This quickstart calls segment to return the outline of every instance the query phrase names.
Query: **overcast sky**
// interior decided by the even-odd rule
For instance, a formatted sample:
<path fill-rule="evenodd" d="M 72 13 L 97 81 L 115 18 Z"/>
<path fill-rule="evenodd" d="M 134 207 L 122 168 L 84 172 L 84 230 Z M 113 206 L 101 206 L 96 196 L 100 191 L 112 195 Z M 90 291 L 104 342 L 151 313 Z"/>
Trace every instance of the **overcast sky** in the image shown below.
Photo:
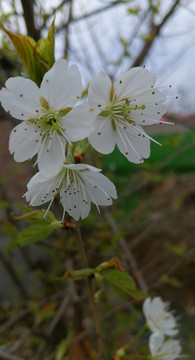
<path fill-rule="evenodd" d="M 113 63 L 118 60 L 119 56 L 123 49 L 119 39 L 121 37 L 128 42 L 131 38 L 134 31 L 138 23 L 137 16 L 127 16 L 127 7 L 134 7 L 140 6 L 144 10 L 148 2 L 147 0 L 132 0 L 126 4 L 122 4 L 97 15 L 89 17 L 87 20 L 81 20 L 70 25 L 69 31 L 71 51 L 69 61 L 73 63 L 78 63 L 85 84 L 99 71 L 105 68 L 105 65 L 102 59 L 106 59 L 106 69 L 113 77 L 117 78 L 120 73 L 128 69 L 141 48 L 143 44 L 141 36 L 145 34 L 146 26 L 144 21 L 139 30 L 139 36 L 133 42 L 131 48 L 131 58 L 125 58 L 118 69 Z M 156 72 L 159 86 L 172 84 L 172 89 L 167 88 L 168 97 L 172 98 L 176 95 L 179 95 L 179 100 L 171 102 L 171 106 L 180 111 L 184 112 L 195 113 L 195 97 L 194 93 L 195 83 L 195 72 L 194 68 L 195 60 L 195 0 L 183 0 L 182 5 L 178 7 L 171 19 L 163 28 L 161 32 L 161 36 L 156 39 L 150 51 L 144 64 L 148 68 Z M 109 4 L 110 0 L 73 0 L 73 19 Z M 160 16 L 156 16 L 156 22 L 159 22 L 175 0 L 161 0 L 161 9 Z M 56 37 L 56 58 L 63 56 L 64 46 L 61 35 Z M 39 3 L 49 11 L 55 6 L 62 1 L 59 0 L 43 0 Z M 56 26 L 64 21 L 65 14 L 64 12 L 55 17 Z M 9 11 L 9 2 L 5 0 L 1 0 L 5 11 Z M 16 1 L 17 9 L 21 14 L 22 10 L 19 1 Z M 24 24 L 20 22 L 21 31 L 25 32 Z M 98 42 L 99 52 L 97 54 L 97 48 L 93 43 Z"/>

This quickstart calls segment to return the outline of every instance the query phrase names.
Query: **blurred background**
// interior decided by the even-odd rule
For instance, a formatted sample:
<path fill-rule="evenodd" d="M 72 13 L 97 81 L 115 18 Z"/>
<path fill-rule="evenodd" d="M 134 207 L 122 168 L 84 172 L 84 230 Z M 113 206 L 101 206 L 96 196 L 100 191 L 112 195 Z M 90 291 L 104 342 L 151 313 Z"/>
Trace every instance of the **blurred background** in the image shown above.
<path fill-rule="evenodd" d="M 151 143 L 151 157 L 141 165 L 130 164 L 115 148 L 114 153 L 106 156 L 101 155 L 92 150 L 86 156 L 85 161 L 103 169 L 104 173 L 117 185 L 118 199 L 110 209 L 101 209 L 100 215 L 94 207 L 88 218 L 81 223 L 90 266 L 94 267 L 116 255 L 120 258 L 122 264 L 134 278 L 139 289 L 153 296 L 157 295 L 170 302 L 179 318 L 181 343 L 185 353 L 193 360 L 195 356 L 195 248 L 194 244 L 195 232 L 195 145 L 195 91 L 195 2 L 191 0 L 129 0 L 120 1 L 98 0 L 20 0 L 0 0 L 1 20 L 6 28 L 14 32 L 28 35 L 37 41 L 46 36 L 49 27 L 55 17 L 56 37 L 56 59 L 64 57 L 71 63 L 77 63 L 86 90 L 92 77 L 100 70 L 106 71 L 114 81 L 126 70 L 135 66 L 145 66 L 156 73 L 157 87 L 167 95 L 167 112 L 163 120 L 172 121 L 177 125 L 148 126 L 145 130 L 165 146 L 161 148 Z M 25 221 L 16 221 L 15 216 L 21 214 L 26 202 L 20 198 L 26 191 L 26 185 L 34 172 L 31 163 L 15 164 L 8 150 L 9 131 L 18 123 L 0 108 L 0 312 L 0 349 L 21 359 L 57 359 L 79 360 L 96 359 L 91 341 L 90 315 L 88 307 L 83 301 L 86 297 L 86 289 L 82 282 L 72 285 L 55 281 L 54 276 L 62 276 L 67 269 L 79 268 L 80 261 L 72 233 L 59 231 L 47 239 L 21 249 L 16 247 L 17 233 L 28 225 Z M 97 299 L 109 358 L 114 359 L 115 350 L 134 336 L 144 320 L 140 314 L 142 302 L 114 292 L 102 284 L 95 284 L 95 288 L 102 288 L 102 295 Z M 0 31 L 0 86 L 11 76 L 26 74 L 8 37 Z M 57 218 L 61 218 L 61 209 L 54 203 L 53 210 Z M 71 295 L 72 303 L 65 301 L 67 294 Z"/>

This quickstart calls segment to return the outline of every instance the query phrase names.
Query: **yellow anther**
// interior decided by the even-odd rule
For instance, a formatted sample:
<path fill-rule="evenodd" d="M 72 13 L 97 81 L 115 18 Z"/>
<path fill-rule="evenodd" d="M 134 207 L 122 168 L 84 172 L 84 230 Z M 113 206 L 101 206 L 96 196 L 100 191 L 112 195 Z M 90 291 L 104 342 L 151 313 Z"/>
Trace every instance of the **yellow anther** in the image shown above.
<path fill-rule="evenodd" d="M 43 98 L 41 95 L 40 100 L 42 107 L 46 108 L 47 110 L 49 107 L 49 105 L 47 101 L 44 97 Z"/>
<path fill-rule="evenodd" d="M 89 111 L 94 111 L 94 109 L 93 108 L 89 108 Z"/>

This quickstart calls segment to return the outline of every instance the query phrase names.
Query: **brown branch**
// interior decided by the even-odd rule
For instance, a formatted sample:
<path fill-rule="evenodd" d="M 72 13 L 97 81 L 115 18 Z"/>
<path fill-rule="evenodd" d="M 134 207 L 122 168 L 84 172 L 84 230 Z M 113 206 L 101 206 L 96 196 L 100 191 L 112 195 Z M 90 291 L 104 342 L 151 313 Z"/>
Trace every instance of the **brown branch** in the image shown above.
<path fill-rule="evenodd" d="M 160 24 L 156 25 L 152 22 L 150 30 L 150 35 L 151 39 L 150 41 L 146 41 L 143 47 L 138 56 L 134 62 L 132 66 L 133 67 L 140 66 L 143 61 L 148 53 L 157 35 L 158 36 L 159 34 L 161 29 L 174 12 L 176 8 L 179 4 L 181 0 L 176 0 L 173 5 L 163 19 Z"/>
<path fill-rule="evenodd" d="M 0 260 L 4 266 L 15 284 L 21 295 L 24 299 L 25 300 L 29 300 L 29 296 L 26 289 L 25 288 L 17 275 L 15 270 L 12 265 L 7 259 L 2 251 L 0 249 Z"/>
<path fill-rule="evenodd" d="M 3 360 L 24 360 L 24 359 L 10 354 L 0 350 L 0 359 Z"/>
<path fill-rule="evenodd" d="M 62 317 L 71 299 L 69 293 L 63 300 L 54 317 L 50 323 L 46 332 L 44 333 L 48 340 L 51 336 L 55 328 Z M 37 351 L 36 357 L 35 360 L 39 360 L 42 359 L 42 356 L 47 346 L 47 341 L 44 341 L 40 346 Z"/>
<path fill-rule="evenodd" d="M 72 18 L 72 22 L 76 22 L 87 19 L 88 18 L 99 14 L 103 12 L 112 8 L 117 5 L 124 5 L 124 4 L 121 0 L 117 0 L 108 5 L 101 8 L 97 9 L 85 14 L 78 17 Z"/>
<path fill-rule="evenodd" d="M 138 265 L 134 256 L 132 252 L 128 246 L 125 239 L 121 236 L 119 239 L 119 244 L 123 251 L 128 261 L 134 277 L 138 284 L 141 290 L 142 291 L 146 293 L 148 292 L 148 287 L 144 278 L 141 272 L 138 267 Z M 102 209 L 104 216 L 113 232 L 115 234 L 119 232 L 119 228 L 115 221 L 109 212 L 108 209 L 104 208 L 102 208 Z"/>
<path fill-rule="evenodd" d="M 71 0 L 69 5 L 68 14 L 68 18 L 67 22 L 65 26 L 65 43 L 64 56 L 67 57 L 68 57 L 69 45 L 69 25 L 72 19 L 72 0 Z"/>
<path fill-rule="evenodd" d="M 29 36 L 33 38 L 36 42 L 37 41 L 40 39 L 40 30 L 39 30 L 35 27 L 34 16 L 34 0 L 21 0 L 22 5 L 23 9 L 23 14 L 27 30 Z"/>
<path fill-rule="evenodd" d="M 6 331 L 11 327 L 13 327 L 15 323 L 17 323 L 22 319 L 31 313 L 31 310 L 27 309 L 25 309 L 23 310 L 15 315 L 16 316 L 13 316 L 8 320 L 0 326 L 0 334 L 1 334 Z"/>

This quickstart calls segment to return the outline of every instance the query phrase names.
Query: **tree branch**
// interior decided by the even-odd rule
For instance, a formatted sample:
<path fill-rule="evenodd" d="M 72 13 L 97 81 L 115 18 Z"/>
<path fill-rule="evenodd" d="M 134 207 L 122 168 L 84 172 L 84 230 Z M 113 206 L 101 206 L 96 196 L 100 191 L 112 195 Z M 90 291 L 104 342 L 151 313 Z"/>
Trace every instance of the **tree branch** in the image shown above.
<path fill-rule="evenodd" d="M 25 360 L 23 359 L 18 357 L 5 352 L 0 350 L 0 359 L 3 360 Z"/>
<path fill-rule="evenodd" d="M 12 266 L 11 264 L 6 258 L 1 250 L 0 251 L 0 260 L 4 266 L 14 282 L 19 291 L 21 295 L 25 300 L 29 300 L 29 296 L 27 292 L 27 291 L 18 277 L 15 270 Z"/>
<path fill-rule="evenodd" d="M 142 291 L 146 293 L 148 292 L 148 287 L 142 274 L 138 267 L 136 260 L 132 252 L 128 246 L 125 239 L 121 236 L 119 240 L 119 244 L 123 250 L 125 255 L 128 260 L 129 264 L 135 279 L 137 282 L 141 290 Z M 102 208 L 103 213 L 108 223 L 114 234 L 118 233 L 119 231 L 119 229 L 116 223 L 112 217 L 110 213 L 107 208 Z"/>
<path fill-rule="evenodd" d="M 179 4 L 181 0 L 176 0 L 175 2 L 169 11 L 165 16 L 161 22 L 160 24 L 156 25 L 153 23 L 151 24 L 150 33 L 151 39 L 150 41 L 146 41 L 143 47 L 138 56 L 134 62 L 132 66 L 133 67 L 135 67 L 140 66 L 143 61 L 148 53 L 157 35 L 158 36 L 159 34 L 161 29 L 174 12 L 176 8 Z"/>
<path fill-rule="evenodd" d="M 23 9 L 23 14 L 27 30 L 29 36 L 33 38 L 36 42 L 37 41 L 40 39 L 40 30 L 36 29 L 34 19 L 34 0 L 21 0 L 22 5 Z"/>

